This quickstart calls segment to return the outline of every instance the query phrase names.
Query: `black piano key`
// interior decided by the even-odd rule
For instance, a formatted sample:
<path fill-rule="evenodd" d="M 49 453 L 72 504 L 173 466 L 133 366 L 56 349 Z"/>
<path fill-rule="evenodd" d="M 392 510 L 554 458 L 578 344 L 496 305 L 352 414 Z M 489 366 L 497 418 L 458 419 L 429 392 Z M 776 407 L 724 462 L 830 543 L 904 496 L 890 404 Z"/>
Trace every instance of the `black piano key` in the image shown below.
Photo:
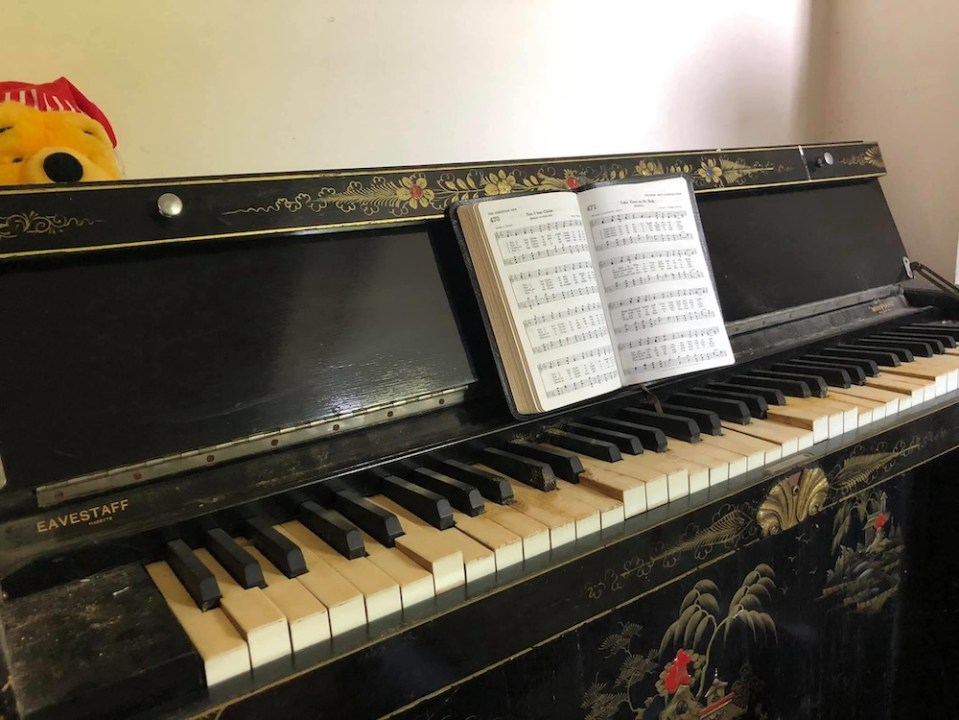
<path fill-rule="evenodd" d="M 567 425 L 567 429 L 579 435 L 610 443 L 616 446 L 620 452 L 632 455 L 637 455 L 643 453 L 643 447 L 639 438 L 634 435 L 584 423 L 572 422 Z"/>
<path fill-rule="evenodd" d="M 687 407 L 702 408 L 715 414 L 720 418 L 740 424 L 748 424 L 751 418 L 749 410 L 745 404 L 739 400 L 706 396 L 689 393 L 676 393 L 669 398 L 670 402 Z"/>
<path fill-rule="evenodd" d="M 506 479 L 473 466 L 456 460 L 447 460 L 440 463 L 439 468 L 442 473 L 448 476 L 462 481 L 476 487 L 485 498 L 498 504 L 508 504 L 512 502 L 514 497 L 512 487 Z"/>
<path fill-rule="evenodd" d="M 905 333 L 893 332 L 883 332 L 870 337 L 899 341 L 916 342 L 924 345 L 928 345 L 931 351 L 935 354 L 944 354 L 944 345 L 936 338 L 924 336 L 920 334 L 912 335 Z"/>
<path fill-rule="evenodd" d="M 659 428 L 669 437 L 673 437 L 691 443 L 700 442 L 700 434 L 697 424 L 688 418 L 666 413 L 660 413 L 639 408 L 625 408 L 620 411 L 622 417 L 627 420 Z"/>
<path fill-rule="evenodd" d="M 913 356 L 922 357 L 932 357 L 934 354 L 931 344 L 918 341 L 913 341 L 900 338 L 894 338 L 887 335 L 872 335 L 867 338 L 862 338 L 853 342 L 867 341 L 878 342 L 884 343 L 890 347 L 908 350 Z"/>
<path fill-rule="evenodd" d="M 384 495 L 439 530 L 444 530 L 452 528 L 455 524 L 452 514 L 452 508 L 448 500 L 444 497 L 423 487 L 394 476 L 387 476 L 382 479 L 381 490 Z"/>
<path fill-rule="evenodd" d="M 905 326 L 911 329 L 928 330 L 952 337 L 955 340 L 959 340 L 959 325 L 953 324 L 925 323 L 918 323 Z"/>
<path fill-rule="evenodd" d="M 543 491 L 551 491 L 556 489 L 556 477 L 550 465 L 541 461 L 495 448 L 484 448 L 480 454 L 481 462 L 509 477 Z"/>
<path fill-rule="evenodd" d="M 671 397 L 669 403 L 662 403 L 661 407 L 664 412 L 682 417 L 686 417 L 694 422 L 699 430 L 700 434 L 718 436 L 722 434 L 720 417 L 715 412 L 699 407 L 678 404 L 674 404 L 672 401 L 680 402 L 677 398 Z"/>
<path fill-rule="evenodd" d="M 338 513 L 332 510 L 325 508 L 313 501 L 306 501 L 298 506 L 298 520 L 315 534 L 343 556 L 349 559 L 354 559 L 366 556 L 366 550 L 360 530 Z"/>
<path fill-rule="evenodd" d="M 830 386 L 846 389 L 851 387 L 852 381 L 848 373 L 842 369 L 809 363 L 794 361 L 782 363 L 776 363 L 771 367 L 775 371 L 791 373 L 793 372 L 806 373 L 820 377 Z"/>
<path fill-rule="evenodd" d="M 396 539 L 404 534 L 403 530 L 398 518 L 392 513 L 378 506 L 361 496 L 345 491 L 341 491 L 333 494 L 333 508 L 381 544 L 387 547 L 394 547 Z"/>
<path fill-rule="evenodd" d="M 572 483 L 579 483 L 579 474 L 584 470 L 581 460 L 575 453 L 560 449 L 546 448 L 536 443 L 522 440 L 508 442 L 506 449 L 516 454 L 546 463 L 550 466 L 557 477 Z"/>
<path fill-rule="evenodd" d="M 246 522 L 249 533 L 249 540 L 267 559 L 289 578 L 297 577 L 307 572 L 307 568 L 302 551 L 294 542 L 280 533 L 263 517 L 248 518 Z"/>
<path fill-rule="evenodd" d="M 861 381 L 856 384 L 863 384 L 865 380 L 866 376 L 871 377 L 877 376 L 879 372 L 878 365 L 874 360 L 867 358 L 845 357 L 822 354 L 803 355 L 803 359 L 805 359 L 822 364 L 837 365 L 846 369 L 853 366 L 859 369 L 862 372 Z"/>
<path fill-rule="evenodd" d="M 593 437 L 561 430 L 551 429 L 544 433 L 543 440 L 566 450 L 611 463 L 617 462 L 622 459 L 621 453 L 617 445 L 611 442 Z"/>
<path fill-rule="evenodd" d="M 821 376 L 814 374 L 804 373 L 797 371 L 788 372 L 769 370 L 754 370 L 749 377 L 753 378 L 755 377 L 781 379 L 800 381 L 806 384 L 814 397 L 825 397 L 827 393 L 827 384 Z"/>
<path fill-rule="evenodd" d="M 223 530 L 219 528 L 214 528 L 206 531 L 206 545 L 211 554 L 227 571 L 240 586 L 246 589 L 257 587 L 264 588 L 266 585 L 262 570 L 255 558 Z"/>
<path fill-rule="evenodd" d="M 665 434 L 661 429 L 652 426 L 604 416 L 589 418 L 588 423 L 607 429 L 632 435 L 639 439 L 644 448 L 657 452 L 664 452 L 667 448 L 667 439 Z"/>
<path fill-rule="evenodd" d="M 483 497 L 477 488 L 462 481 L 424 467 L 417 467 L 409 474 L 408 480 L 445 497 L 454 508 L 471 516 L 477 516 L 485 511 Z"/>
<path fill-rule="evenodd" d="M 204 611 L 217 607 L 222 596 L 216 580 L 212 573 L 193 552 L 183 540 L 178 539 L 166 543 L 167 562 L 199 608 Z"/>
<path fill-rule="evenodd" d="M 945 348 L 957 348 L 956 337 L 947 333 L 943 333 L 938 330 L 916 326 L 902 326 L 901 328 L 897 328 L 895 332 L 912 335 L 917 335 L 923 337 L 931 337 L 936 339 L 943 344 Z"/>
<path fill-rule="evenodd" d="M 745 387 L 764 387 L 777 390 L 787 396 L 807 398 L 812 397 L 812 390 L 809 385 L 801 380 L 790 377 L 775 376 L 749 375 L 738 375 L 728 378 L 728 383 Z"/>
<path fill-rule="evenodd" d="M 758 393 L 752 393 L 736 390 L 729 390 L 710 388 L 694 388 L 687 391 L 696 396 L 730 399 L 739 401 L 745 404 L 751 416 L 761 418 L 766 418 L 768 411 L 768 403 L 762 394 Z"/>
<path fill-rule="evenodd" d="M 866 377 L 866 372 L 857 363 L 826 357 L 817 360 L 809 356 L 805 356 L 797 360 L 798 363 L 815 367 L 831 368 L 844 371 L 848 376 L 852 384 L 860 385 L 864 384 Z"/>
<path fill-rule="evenodd" d="M 902 364 L 897 354 L 863 346 L 840 344 L 839 345 L 825 349 L 820 350 L 819 352 L 828 356 L 854 358 L 867 358 L 875 362 L 878 366 L 885 367 L 897 367 Z"/>
<path fill-rule="evenodd" d="M 743 393 L 747 393 L 751 396 L 756 396 L 760 397 L 769 405 L 777 405 L 781 406 L 786 404 L 785 397 L 782 391 L 772 387 L 762 387 L 755 385 L 747 385 L 717 382 L 718 383 L 708 383 L 705 388 L 711 391 L 715 390 L 737 394 Z"/>
<path fill-rule="evenodd" d="M 912 351 L 898 343 L 893 343 L 874 340 L 867 338 L 858 338 L 856 339 L 851 339 L 849 345 L 843 344 L 837 346 L 842 348 L 849 347 L 863 347 L 867 349 L 877 350 L 896 355 L 901 362 L 911 362 L 915 359 Z"/>

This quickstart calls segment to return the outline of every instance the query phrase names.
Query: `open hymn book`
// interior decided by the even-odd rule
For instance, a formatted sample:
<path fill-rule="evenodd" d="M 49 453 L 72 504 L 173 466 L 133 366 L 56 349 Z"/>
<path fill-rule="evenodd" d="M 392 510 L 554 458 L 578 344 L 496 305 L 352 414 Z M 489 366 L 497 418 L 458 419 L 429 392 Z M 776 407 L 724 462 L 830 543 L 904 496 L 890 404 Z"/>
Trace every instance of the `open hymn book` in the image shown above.
<path fill-rule="evenodd" d="M 552 410 L 628 386 L 685 373 L 732 364 L 734 360 L 715 290 L 691 185 L 681 175 L 648 180 L 592 186 L 576 191 L 500 197 L 462 203 L 453 207 L 454 222 L 471 264 L 514 411 L 522 416 Z"/>

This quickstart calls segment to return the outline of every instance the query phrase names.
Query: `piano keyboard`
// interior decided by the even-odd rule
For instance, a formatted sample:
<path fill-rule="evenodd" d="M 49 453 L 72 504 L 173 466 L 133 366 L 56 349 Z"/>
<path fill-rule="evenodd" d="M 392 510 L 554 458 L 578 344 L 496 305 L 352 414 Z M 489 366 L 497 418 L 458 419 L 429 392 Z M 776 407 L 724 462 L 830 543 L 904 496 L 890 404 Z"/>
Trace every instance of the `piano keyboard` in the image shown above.
<path fill-rule="evenodd" d="M 519 440 L 482 450 L 471 464 L 447 460 L 382 478 L 382 494 L 364 498 L 341 491 L 327 509 L 309 500 L 298 507 L 298 519 L 273 526 L 258 518 L 248 522 L 249 536 L 233 538 L 218 530 L 206 532 L 206 547 L 191 548 L 181 541 L 170 542 L 168 559 L 147 565 L 147 571 L 204 661 L 207 685 L 213 685 L 382 621 L 400 623 L 405 611 L 456 588 L 479 593 L 492 580 L 546 554 L 622 526 L 626 520 L 779 461 L 814 445 L 921 405 L 959 388 L 959 326 L 916 324 L 835 345 L 760 369 L 734 373 L 728 378 L 667 396 L 662 414 L 641 408 L 624 408 L 614 416 L 587 417 L 543 432 L 536 442 Z"/>

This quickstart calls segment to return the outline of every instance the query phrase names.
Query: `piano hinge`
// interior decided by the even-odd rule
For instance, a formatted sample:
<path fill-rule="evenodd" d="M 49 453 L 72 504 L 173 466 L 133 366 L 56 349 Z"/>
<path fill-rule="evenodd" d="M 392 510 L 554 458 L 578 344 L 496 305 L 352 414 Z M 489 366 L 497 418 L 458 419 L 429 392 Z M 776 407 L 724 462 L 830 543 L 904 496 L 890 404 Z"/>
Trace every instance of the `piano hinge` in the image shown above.
<path fill-rule="evenodd" d="M 463 402 L 468 386 L 461 386 L 410 398 L 390 402 L 211 446 L 149 460 L 141 463 L 100 471 L 37 487 L 36 498 L 38 507 L 44 508 L 92 495 L 140 484 L 185 471 L 203 468 L 249 456 L 268 452 L 337 434 L 404 418 Z"/>

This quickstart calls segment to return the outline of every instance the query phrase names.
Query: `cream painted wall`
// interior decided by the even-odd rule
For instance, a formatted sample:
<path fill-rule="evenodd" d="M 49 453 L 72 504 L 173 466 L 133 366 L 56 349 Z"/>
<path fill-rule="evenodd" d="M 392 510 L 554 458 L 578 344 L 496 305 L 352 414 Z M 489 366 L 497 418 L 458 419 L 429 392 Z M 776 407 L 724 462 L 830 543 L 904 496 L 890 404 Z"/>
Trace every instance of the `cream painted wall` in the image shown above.
<path fill-rule="evenodd" d="M 952 0 L 814 0 L 812 11 L 806 135 L 826 139 L 860 138 L 880 141 L 889 174 L 882 182 L 910 257 L 931 266 L 947 277 L 957 276 L 957 239 L 959 235 L 959 174 L 955 167 L 959 143 L 959 6 Z"/>
<path fill-rule="evenodd" d="M 803 118 L 799 108 L 806 54 L 809 0 L 672 1 L 668 3 L 544 0 L 422 1 L 210 0 L 95 0 L 5 0 L 0 65 L 4 79 L 43 81 L 65 74 L 106 111 L 119 134 L 119 150 L 130 177 L 257 172 L 786 143 L 800 140 Z"/>

